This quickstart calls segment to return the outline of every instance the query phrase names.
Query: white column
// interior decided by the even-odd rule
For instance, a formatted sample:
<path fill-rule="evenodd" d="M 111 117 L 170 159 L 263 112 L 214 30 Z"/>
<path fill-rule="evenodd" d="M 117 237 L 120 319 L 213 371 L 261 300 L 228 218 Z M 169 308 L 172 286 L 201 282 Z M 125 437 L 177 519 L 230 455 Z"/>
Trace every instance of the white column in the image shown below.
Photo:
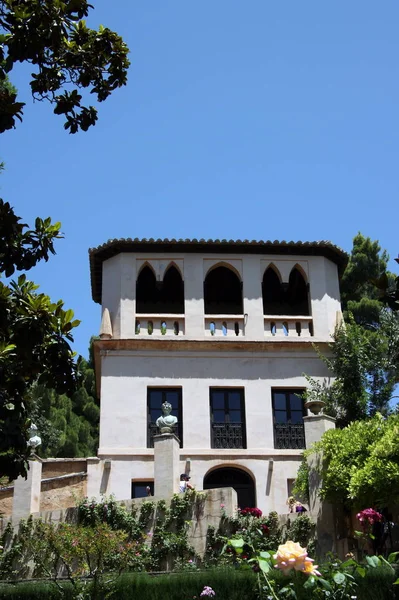
<path fill-rule="evenodd" d="M 29 468 L 26 479 L 20 476 L 14 483 L 13 508 L 13 521 L 16 522 L 23 518 L 27 518 L 30 514 L 40 512 L 40 506 L 41 483 L 42 469 L 42 463 L 40 459 L 36 460 L 29 460 Z"/>
<path fill-rule="evenodd" d="M 135 337 L 135 323 L 136 301 L 135 297 L 136 291 L 136 258 L 134 254 L 130 253 L 123 253 L 121 261 L 121 295 L 120 304 L 121 308 L 120 333 L 120 337 L 126 339 L 131 339 Z"/>
<path fill-rule="evenodd" d="M 335 419 L 330 416 L 322 414 L 314 415 L 313 414 L 305 417 L 304 416 L 305 439 L 307 449 L 315 442 L 319 441 L 324 433 L 328 430 L 335 428 Z"/>
<path fill-rule="evenodd" d="M 167 433 L 154 436 L 154 495 L 158 497 L 168 497 L 179 492 L 179 483 L 180 479 L 179 466 L 179 452 L 180 454 L 179 439 L 172 433 Z"/>
<path fill-rule="evenodd" d="M 187 254 L 184 258 L 184 282 L 185 304 L 185 337 L 193 339 L 201 339 L 205 336 L 203 285 L 204 287 L 203 257 L 198 255 L 193 255 Z"/>
<path fill-rule="evenodd" d="M 264 327 L 263 306 L 261 276 L 260 257 L 256 256 L 244 255 L 243 260 L 243 311 L 245 315 L 244 333 L 247 340 L 264 340 Z"/>

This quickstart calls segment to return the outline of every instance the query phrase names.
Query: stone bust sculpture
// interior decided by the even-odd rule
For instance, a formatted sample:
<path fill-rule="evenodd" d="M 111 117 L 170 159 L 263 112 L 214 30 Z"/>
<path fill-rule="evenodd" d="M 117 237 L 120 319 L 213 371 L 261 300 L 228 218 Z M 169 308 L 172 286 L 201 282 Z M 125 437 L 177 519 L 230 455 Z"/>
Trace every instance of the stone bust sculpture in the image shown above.
<path fill-rule="evenodd" d="M 162 415 L 157 419 L 156 424 L 159 429 L 161 434 L 164 433 L 173 433 L 173 430 L 177 423 L 177 417 L 171 415 L 172 406 L 169 402 L 165 401 L 162 405 Z"/>

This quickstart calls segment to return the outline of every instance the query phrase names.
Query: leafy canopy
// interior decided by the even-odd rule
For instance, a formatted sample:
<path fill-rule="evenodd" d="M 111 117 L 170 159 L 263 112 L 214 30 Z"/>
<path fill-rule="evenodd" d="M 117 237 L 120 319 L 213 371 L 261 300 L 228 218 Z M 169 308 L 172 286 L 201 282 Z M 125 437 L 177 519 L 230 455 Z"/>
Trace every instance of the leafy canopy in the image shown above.
<path fill-rule="evenodd" d="M 393 500 L 399 496 L 399 414 L 392 415 L 385 419 L 379 413 L 369 420 L 355 422 L 342 429 L 333 429 L 326 432 L 322 437 L 320 441 L 313 445 L 311 449 L 305 452 L 306 456 L 318 452 L 322 453 L 322 486 L 320 492 L 321 497 L 329 502 L 343 502 L 348 506 L 360 507 L 371 506 L 382 508 L 389 505 Z"/>
<path fill-rule="evenodd" d="M 94 366 L 91 359 L 87 361 L 79 356 L 77 363 L 78 387 L 72 393 L 64 394 L 57 394 L 56 391 L 43 385 L 34 384 L 29 392 L 32 408 L 31 418 L 38 427 L 43 444 L 35 451 L 42 457 L 83 457 L 96 455 L 98 447 L 99 427 L 99 409 L 96 392 Z M 90 351 L 93 346 L 91 341 Z"/>
<path fill-rule="evenodd" d="M 49 449 L 59 432 L 63 450 L 58 445 L 58 451 L 82 452 L 96 444 L 98 409 L 85 386 L 77 386 L 81 369 L 76 365 L 71 347 L 72 331 L 80 322 L 74 318 L 72 310 L 64 310 L 62 301 L 52 302 L 48 296 L 38 292 L 38 287 L 22 273 L 16 281 L 6 282 L 0 279 L 0 477 L 6 476 L 11 480 L 20 475 L 26 476 L 29 453 L 27 446 L 27 435 L 32 416 L 42 422 Z M 14 127 L 17 119 L 22 120 L 23 103 L 17 101 L 17 91 L 10 80 L 15 64 L 25 62 L 35 67 L 29 84 L 34 99 L 49 101 L 54 107 L 54 113 L 66 116 L 65 129 L 72 133 L 87 129 L 97 121 L 96 108 L 82 104 L 82 89 L 96 96 L 98 102 L 105 101 L 114 90 L 126 84 L 129 64 L 127 47 L 121 37 L 107 28 L 100 27 L 98 31 L 88 28 L 84 19 L 92 7 L 86 0 L 0 0 L 0 134 Z M 34 228 L 29 228 L 15 213 L 10 204 L 0 199 L 0 276 L 10 277 L 17 271 L 28 271 L 42 260 L 47 261 L 55 252 L 54 243 L 60 236 L 60 223 L 52 223 L 51 219 L 36 219 Z M 72 411 L 74 416 L 71 422 L 63 417 Z M 49 422 L 54 416 L 58 431 Z"/>
<path fill-rule="evenodd" d="M 26 472 L 27 448 L 27 432 L 30 427 L 28 389 L 35 382 L 48 386 L 62 392 L 72 390 L 76 384 L 76 369 L 70 344 L 73 340 L 71 332 L 80 322 L 73 319 L 73 310 L 64 310 L 62 301 L 53 303 L 47 295 L 38 292 L 38 286 L 28 280 L 23 273 L 18 279 L 7 284 L 0 280 L 0 475 L 13 479 Z M 50 254 L 54 253 L 54 240 L 60 237 L 60 223 L 52 224 L 50 219 L 37 219 L 35 228 L 29 230 L 8 204 L 0 200 L 0 273 L 9 276 L 16 270 L 28 270 L 43 259 L 47 261 Z"/>
<path fill-rule="evenodd" d="M 9 86 L 1 84 L 11 72 L 17 62 L 26 62 L 36 67 L 31 76 L 30 87 L 33 98 L 47 101 L 54 105 L 54 113 L 67 117 L 64 126 L 71 133 L 75 133 L 80 129 L 85 131 L 97 121 L 97 111 L 95 107 L 82 104 L 82 94 L 78 92 L 83 89 L 96 96 L 98 102 L 105 101 L 115 89 L 126 84 L 129 64 L 127 46 L 119 35 L 101 25 L 98 31 L 88 28 L 84 19 L 92 6 L 85 0 L 0 0 L 0 133 L 15 127 L 16 119 L 22 120 L 24 103 L 18 102 L 16 90 Z"/>
<path fill-rule="evenodd" d="M 380 248 L 379 241 L 373 241 L 359 233 L 353 238 L 353 246 L 349 260 L 341 281 L 341 295 L 342 307 L 345 317 L 352 314 L 356 323 L 367 328 L 374 328 L 378 322 L 381 309 L 387 305 L 395 309 L 392 299 L 397 283 L 393 274 L 389 272 L 387 267 L 389 259 L 388 253 Z"/>
<path fill-rule="evenodd" d="M 329 346 L 329 356 L 325 356 L 318 352 L 321 359 L 326 363 L 334 380 L 321 383 L 307 376 L 309 386 L 305 394 L 306 400 L 321 400 L 326 402 L 325 412 L 336 418 L 338 427 L 344 427 L 353 421 L 365 419 L 379 412 L 387 416 L 391 411 L 390 404 L 399 374 L 399 314 L 388 309 L 383 309 L 377 314 L 379 325 L 374 329 L 368 329 L 356 323 L 350 314 L 346 323 L 335 331 L 332 342 Z"/>

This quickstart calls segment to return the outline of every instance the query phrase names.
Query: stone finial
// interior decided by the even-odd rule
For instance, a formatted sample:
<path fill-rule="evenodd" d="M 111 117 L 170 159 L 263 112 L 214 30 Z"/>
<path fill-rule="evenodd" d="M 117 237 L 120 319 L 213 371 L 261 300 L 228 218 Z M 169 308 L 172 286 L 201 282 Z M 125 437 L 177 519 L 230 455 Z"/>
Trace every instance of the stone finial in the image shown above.
<path fill-rule="evenodd" d="M 102 314 L 102 318 L 100 330 L 100 339 L 110 339 L 113 337 L 111 320 L 109 310 L 105 307 Z"/>
<path fill-rule="evenodd" d="M 176 416 L 171 415 L 172 406 L 169 402 L 165 401 L 162 405 L 162 415 L 157 419 L 156 424 L 159 429 L 161 434 L 166 433 L 173 433 L 174 428 L 176 425 L 178 420 Z"/>
<path fill-rule="evenodd" d="M 29 439 L 26 444 L 30 447 L 32 452 L 42 443 L 41 437 L 38 434 L 38 429 L 36 425 L 32 424 L 29 430 Z"/>
<path fill-rule="evenodd" d="M 323 408 L 327 405 L 326 404 L 325 402 L 321 400 L 312 400 L 305 402 L 304 406 L 314 415 L 317 415 L 321 413 Z"/>

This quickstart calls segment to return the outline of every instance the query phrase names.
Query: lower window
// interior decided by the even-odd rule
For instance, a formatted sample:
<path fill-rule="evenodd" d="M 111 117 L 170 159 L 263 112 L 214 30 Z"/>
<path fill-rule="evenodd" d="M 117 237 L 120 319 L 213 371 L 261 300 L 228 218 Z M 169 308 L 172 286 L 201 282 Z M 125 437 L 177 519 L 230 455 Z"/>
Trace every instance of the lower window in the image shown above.
<path fill-rule="evenodd" d="M 211 442 L 212 448 L 240 449 L 246 447 L 245 407 L 244 406 L 244 390 L 241 388 L 210 388 L 210 395 L 211 431 Z"/>
<path fill-rule="evenodd" d="M 272 392 L 273 416 L 274 426 L 274 447 L 277 449 L 301 449 L 305 448 L 305 439 L 303 418 L 305 414 L 304 402 L 301 396 L 304 392 L 304 389 L 291 389 L 287 390 L 281 389 L 274 389 Z"/>
<path fill-rule="evenodd" d="M 154 481 L 132 481 L 131 490 L 131 498 L 139 498 L 146 497 L 150 495 L 153 496 L 154 494 Z"/>

